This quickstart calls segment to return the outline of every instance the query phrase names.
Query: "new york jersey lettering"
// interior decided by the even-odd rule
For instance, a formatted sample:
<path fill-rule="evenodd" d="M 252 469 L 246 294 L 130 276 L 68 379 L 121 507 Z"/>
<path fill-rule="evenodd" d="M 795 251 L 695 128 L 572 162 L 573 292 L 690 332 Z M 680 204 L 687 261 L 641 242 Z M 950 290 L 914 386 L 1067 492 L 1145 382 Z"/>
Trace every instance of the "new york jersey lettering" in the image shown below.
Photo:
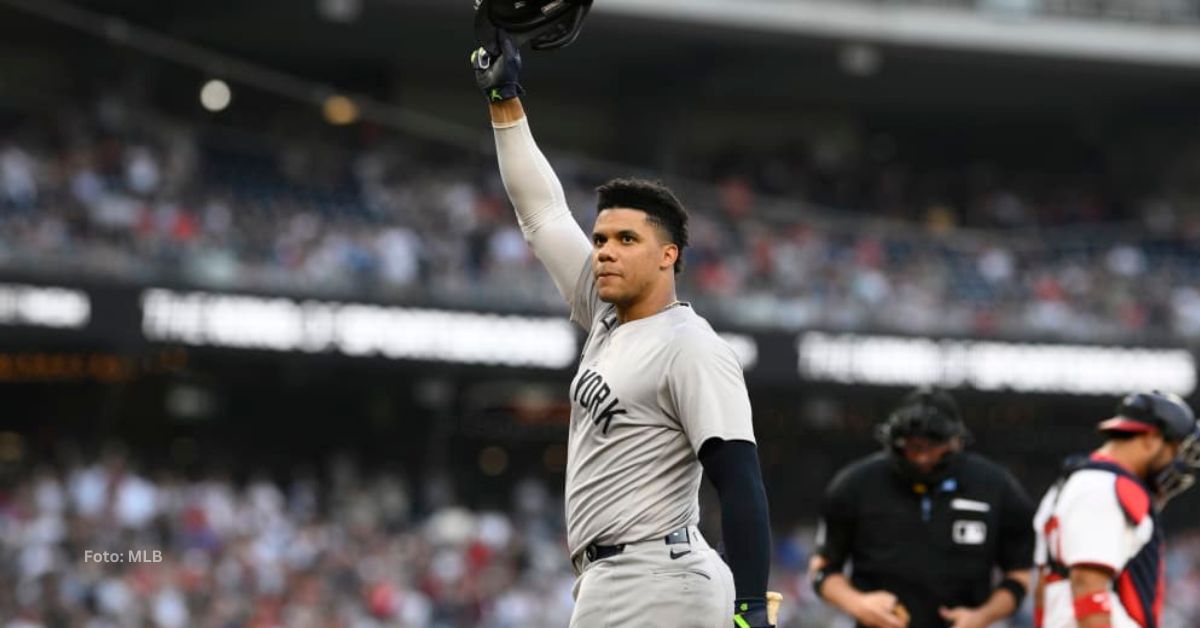
<path fill-rule="evenodd" d="M 617 415 L 626 414 L 626 410 L 619 406 L 619 399 L 612 394 L 612 390 L 599 373 L 588 369 L 581 373 L 571 397 L 584 408 L 594 426 L 598 426 L 603 422 L 602 433 L 607 434 L 612 420 Z"/>

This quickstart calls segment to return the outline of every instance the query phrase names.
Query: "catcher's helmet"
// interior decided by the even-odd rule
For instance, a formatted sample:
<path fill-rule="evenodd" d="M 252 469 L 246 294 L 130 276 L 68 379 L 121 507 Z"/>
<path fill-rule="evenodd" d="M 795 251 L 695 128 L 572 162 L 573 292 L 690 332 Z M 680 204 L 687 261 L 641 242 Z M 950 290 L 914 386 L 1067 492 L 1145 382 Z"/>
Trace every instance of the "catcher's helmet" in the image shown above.
<path fill-rule="evenodd" d="M 1200 427 L 1190 406 L 1177 395 L 1154 391 L 1149 393 L 1136 393 L 1126 396 L 1118 405 L 1115 416 L 1100 423 L 1099 430 L 1106 433 L 1138 433 L 1159 430 L 1166 441 L 1180 444 L 1178 452 L 1170 464 L 1156 472 L 1150 483 L 1156 490 L 1159 508 L 1174 496 L 1188 489 L 1196 483 L 1195 474 L 1200 467 Z"/>
<path fill-rule="evenodd" d="M 1173 394 L 1154 391 L 1147 393 L 1136 393 L 1128 395 L 1119 403 L 1114 416 L 1100 423 L 1098 429 L 1103 432 L 1145 432 L 1154 429 L 1160 430 L 1165 440 L 1172 442 L 1180 442 L 1197 432 L 1197 424 L 1193 411 L 1183 399 Z"/>
<path fill-rule="evenodd" d="M 479 44 L 493 54 L 500 55 L 496 35 L 496 29 L 503 29 L 511 35 L 518 46 L 529 43 L 534 50 L 550 50 L 568 45 L 576 39 L 582 27 L 582 23 L 592 4 L 592 0 L 475 0 L 475 33 Z"/>
<path fill-rule="evenodd" d="M 877 428 L 877 437 L 884 446 L 896 450 L 904 438 L 923 437 L 938 441 L 948 441 L 955 437 L 967 438 L 969 435 L 964 425 L 958 405 L 951 395 L 943 390 L 930 387 L 920 387 L 908 394 L 886 420 Z"/>

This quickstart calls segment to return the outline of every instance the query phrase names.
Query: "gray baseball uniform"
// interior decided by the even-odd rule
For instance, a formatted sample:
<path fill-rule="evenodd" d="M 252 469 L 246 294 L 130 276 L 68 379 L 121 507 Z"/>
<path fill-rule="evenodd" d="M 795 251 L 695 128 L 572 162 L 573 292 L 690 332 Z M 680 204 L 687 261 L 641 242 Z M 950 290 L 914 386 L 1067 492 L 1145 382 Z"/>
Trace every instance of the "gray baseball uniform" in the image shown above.
<path fill-rule="evenodd" d="M 696 531 L 701 466 L 696 454 L 708 438 L 754 441 L 750 405 L 740 365 L 733 350 L 687 304 L 675 304 L 652 316 L 619 324 L 614 306 L 600 301 L 591 267 L 591 244 L 569 213 L 558 180 L 533 141 L 525 119 L 510 125 L 496 125 L 497 147 L 502 176 L 526 237 L 572 308 L 571 319 L 589 331 L 578 372 L 570 386 L 571 414 L 566 485 L 567 539 L 577 577 L 572 628 L 630 625 L 711 628 L 730 626 L 733 611 L 734 585 L 729 569 Z M 592 555 L 597 546 L 622 548 L 614 554 L 600 559 Z"/>
<path fill-rule="evenodd" d="M 592 543 L 607 545 L 649 539 L 698 522 L 698 492 L 703 472 L 696 455 L 707 438 L 754 441 L 750 406 L 741 369 L 735 353 L 690 306 L 682 303 L 645 318 L 618 324 L 615 306 L 599 301 L 590 264 L 585 264 L 578 281 L 571 319 L 590 328 L 578 372 L 570 388 L 571 412 L 566 487 L 568 543 L 573 555 Z"/>

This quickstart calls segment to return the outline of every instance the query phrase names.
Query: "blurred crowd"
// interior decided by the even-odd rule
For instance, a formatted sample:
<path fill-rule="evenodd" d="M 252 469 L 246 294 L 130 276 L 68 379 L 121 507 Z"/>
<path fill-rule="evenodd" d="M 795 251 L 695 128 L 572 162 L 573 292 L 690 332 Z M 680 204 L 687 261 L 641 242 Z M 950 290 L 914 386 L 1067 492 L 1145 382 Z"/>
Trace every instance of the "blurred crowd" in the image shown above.
<path fill-rule="evenodd" d="M 281 291 L 333 297 L 394 299 L 464 306 L 562 310 L 560 297 L 522 240 L 491 157 L 387 137 L 357 143 L 356 149 L 275 133 L 203 129 L 100 98 L 94 111 L 59 112 L 36 124 L 27 119 L 0 134 L 0 268 L 26 273 L 119 277 L 143 281 L 178 281 L 202 287 Z M 1111 223 L 1125 217 L 1086 181 L 1030 179 L 1023 175 L 969 170 L 941 175 L 827 158 L 807 157 L 713 158 L 707 184 L 671 180 L 694 214 L 680 294 L 711 317 L 744 327 L 1016 336 L 1114 342 L 1200 338 L 1200 217 L 1172 200 L 1142 199 L 1131 223 Z M 568 159 L 555 160 L 574 212 L 585 227 L 592 222 L 592 187 L 603 179 Z M 960 195 L 929 195 L 927 179 L 948 179 Z"/>
<path fill-rule="evenodd" d="M 450 500 L 420 506 L 404 476 L 388 471 L 365 473 L 348 458 L 335 457 L 322 472 L 298 472 L 282 483 L 262 476 L 236 480 L 220 472 L 186 475 L 166 471 L 144 472 L 115 450 L 95 460 L 76 459 L 5 475 L 0 491 L 0 619 L 6 628 L 74 626 L 90 628 L 142 627 L 304 627 L 560 628 L 569 622 L 573 579 L 566 556 L 560 493 L 534 478 L 514 483 L 509 506 L 499 510 L 469 510 Z M 815 599 L 804 573 L 814 533 L 807 525 L 777 532 L 771 587 L 786 595 L 779 626 L 842 627 L 850 624 Z M 1174 535 L 1168 559 L 1167 628 L 1195 626 L 1200 619 L 1200 531 Z M 1010 621 L 1011 626 L 1029 626 L 1027 611 Z"/>
<path fill-rule="evenodd" d="M 474 512 L 450 505 L 416 514 L 406 482 L 396 473 L 363 474 L 347 459 L 336 460 L 324 474 L 297 477 L 282 485 L 262 477 L 236 482 L 218 472 L 188 479 L 171 473 L 143 474 L 116 453 L 102 459 L 59 467 L 42 467 L 4 487 L 0 497 L 0 616 L 9 628 L 42 626 L 121 627 L 350 627 L 565 626 L 570 612 L 572 579 L 564 556 L 560 505 L 536 481 L 523 483 L 515 489 L 513 509 L 503 512 Z"/>

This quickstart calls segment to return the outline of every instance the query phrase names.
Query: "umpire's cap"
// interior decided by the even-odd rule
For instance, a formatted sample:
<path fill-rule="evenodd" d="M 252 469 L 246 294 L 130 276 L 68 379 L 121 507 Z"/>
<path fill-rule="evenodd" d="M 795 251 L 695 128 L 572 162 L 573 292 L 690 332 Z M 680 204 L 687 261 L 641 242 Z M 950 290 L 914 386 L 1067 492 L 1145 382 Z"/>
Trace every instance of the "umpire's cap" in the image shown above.
<path fill-rule="evenodd" d="M 475 0 L 475 29 L 477 42 L 494 55 L 499 53 L 495 29 L 502 29 L 510 34 L 518 46 L 529 43 L 534 50 L 547 50 L 559 48 L 570 44 L 578 37 L 583 21 L 592 5 L 592 0 Z"/>
<path fill-rule="evenodd" d="M 896 447 L 898 438 L 924 437 L 940 441 L 947 441 L 955 437 L 969 437 L 958 404 L 948 392 L 934 387 L 920 387 L 907 394 L 877 431 L 877 438 L 887 447 Z"/>
<path fill-rule="evenodd" d="M 1141 433 L 1156 429 L 1160 430 L 1165 440 L 1172 442 L 1179 442 L 1197 433 L 1197 424 L 1193 411 L 1185 401 L 1176 394 L 1154 391 L 1130 394 L 1120 401 L 1113 417 L 1100 423 L 1098 429 L 1103 432 Z"/>

